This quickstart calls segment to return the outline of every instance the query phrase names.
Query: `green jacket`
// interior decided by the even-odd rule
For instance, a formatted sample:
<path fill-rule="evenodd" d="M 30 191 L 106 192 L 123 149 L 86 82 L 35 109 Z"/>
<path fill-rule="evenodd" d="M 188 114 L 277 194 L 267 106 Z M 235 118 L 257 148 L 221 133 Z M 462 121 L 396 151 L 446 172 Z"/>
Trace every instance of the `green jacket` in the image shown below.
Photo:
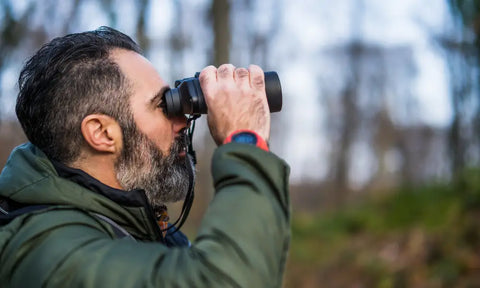
<path fill-rule="evenodd" d="M 290 213 L 288 189 L 289 168 L 284 162 L 273 154 L 245 144 L 231 143 L 220 147 L 215 151 L 212 161 L 212 171 L 216 194 L 209 207 L 196 238 L 190 247 L 170 248 L 156 241 L 158 234 L 155 220 L 145 206 L 126 206 L 85 188 L 58 175 L 52 164 L 40 150 L 31 144 L 24 144 L 13 151 L 0 177 L 0 195 L 22 204 L 31 205 L 46 204 L 47 208 L 19 216 L 7 225 L 0 228 L 0 287 L 280 287 L 289 245 L 290 231 Z M 111 226 L 95 217 L 95 213 L 108 217 L 128 231 L 137 241 L 117 238 Z"/>

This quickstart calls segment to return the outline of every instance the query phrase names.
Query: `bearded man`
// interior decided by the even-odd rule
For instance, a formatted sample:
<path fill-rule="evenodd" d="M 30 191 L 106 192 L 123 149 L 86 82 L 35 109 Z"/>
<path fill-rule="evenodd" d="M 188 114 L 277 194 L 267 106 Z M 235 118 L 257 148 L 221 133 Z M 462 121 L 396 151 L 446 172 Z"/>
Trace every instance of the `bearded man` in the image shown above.
<path fill-rule="evenodd" d="M 168 228 L 165 217 L 166 204 L 183 200 L 193 185 L 194 171 L 186 154 L 186 138 L 187 120 L 185 116 L 167 117 L 162 108 L 162 97 L 169 88 L 132 39 L 120 32 L 108 27 L 102 27 L 94 31 L 72 34 L 57 38 L 46 44 L 27 62 L 20 74 L 16 113 L 29 142 L 15 148 L 0 176 L 0 254 L 0 287 L 280 287 L 289 243 L 289 226 L 288 165 L 270 152 L 266 144 L 270 134 L 270 117 L 265 92 L 264 74 L 260 67 L 253 65 L 246 69 L 227 64 L 218 67 L 208 66 L 201 71 L 199 79 L 208 109 L 208 124 L 213 138 L 218 146 L 212 160 L 215 196 L 192 243 L 180 232 Z M 241 136 L 246 133 L 256 139 L 245 144 Z"/>

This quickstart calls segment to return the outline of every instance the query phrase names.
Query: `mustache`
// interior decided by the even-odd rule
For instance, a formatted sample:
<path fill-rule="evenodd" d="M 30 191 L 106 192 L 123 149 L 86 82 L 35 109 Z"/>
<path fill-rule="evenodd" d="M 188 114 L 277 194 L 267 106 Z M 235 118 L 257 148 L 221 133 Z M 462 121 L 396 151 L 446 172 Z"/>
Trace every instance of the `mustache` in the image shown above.
<path fill-rule="evenodd" d="M 189 141 L 186 129 L 182 129 L 179 134 L 175 139 L 174 144 L 173 142 L 172 148 L 173 152 L 179 153 L 187 149 L 187 144 L 188 146 Z"/>

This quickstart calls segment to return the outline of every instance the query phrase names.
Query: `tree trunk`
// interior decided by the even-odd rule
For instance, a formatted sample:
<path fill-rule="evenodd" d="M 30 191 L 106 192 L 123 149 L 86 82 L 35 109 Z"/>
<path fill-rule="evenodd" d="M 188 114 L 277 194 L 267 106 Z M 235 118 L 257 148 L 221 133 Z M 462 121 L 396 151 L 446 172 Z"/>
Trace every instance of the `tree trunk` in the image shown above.
<path fill-rule="evenodd" d="M 214 65 L 218 67 L 219 65 L 230 62 L 230 50 L 229 52 L 231 38 L 230 31 L 230 4 L 228 0 L 213 0 L 211 8 L 211 12 L 213 17 L 214 46 L 214 52 L 213 61 Z"/>

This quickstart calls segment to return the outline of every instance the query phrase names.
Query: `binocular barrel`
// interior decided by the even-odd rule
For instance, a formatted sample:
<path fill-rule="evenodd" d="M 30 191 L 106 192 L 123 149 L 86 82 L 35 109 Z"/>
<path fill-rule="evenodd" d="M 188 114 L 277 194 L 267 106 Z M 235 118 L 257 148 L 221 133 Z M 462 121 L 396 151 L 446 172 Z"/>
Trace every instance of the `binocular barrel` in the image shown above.
<path fill-rule="evenodd" d="M 207 114 L 207 107 L 201 87 L 198 78 L 199 74 L 197 71 L 195 77 L 187 78 L 175 81 L 175 87 L 165 92 L 164 95 L 163 103 L 166 114 L 169 117 L 188 114 L 192 115 Z M 282 93 L 281 84 L 277 73 L 273 71 L 264 72 L 265 78 L 265 86 L 267 99 L 270 110 L 270 112 L 279 112 L 282 108 Z"/>

